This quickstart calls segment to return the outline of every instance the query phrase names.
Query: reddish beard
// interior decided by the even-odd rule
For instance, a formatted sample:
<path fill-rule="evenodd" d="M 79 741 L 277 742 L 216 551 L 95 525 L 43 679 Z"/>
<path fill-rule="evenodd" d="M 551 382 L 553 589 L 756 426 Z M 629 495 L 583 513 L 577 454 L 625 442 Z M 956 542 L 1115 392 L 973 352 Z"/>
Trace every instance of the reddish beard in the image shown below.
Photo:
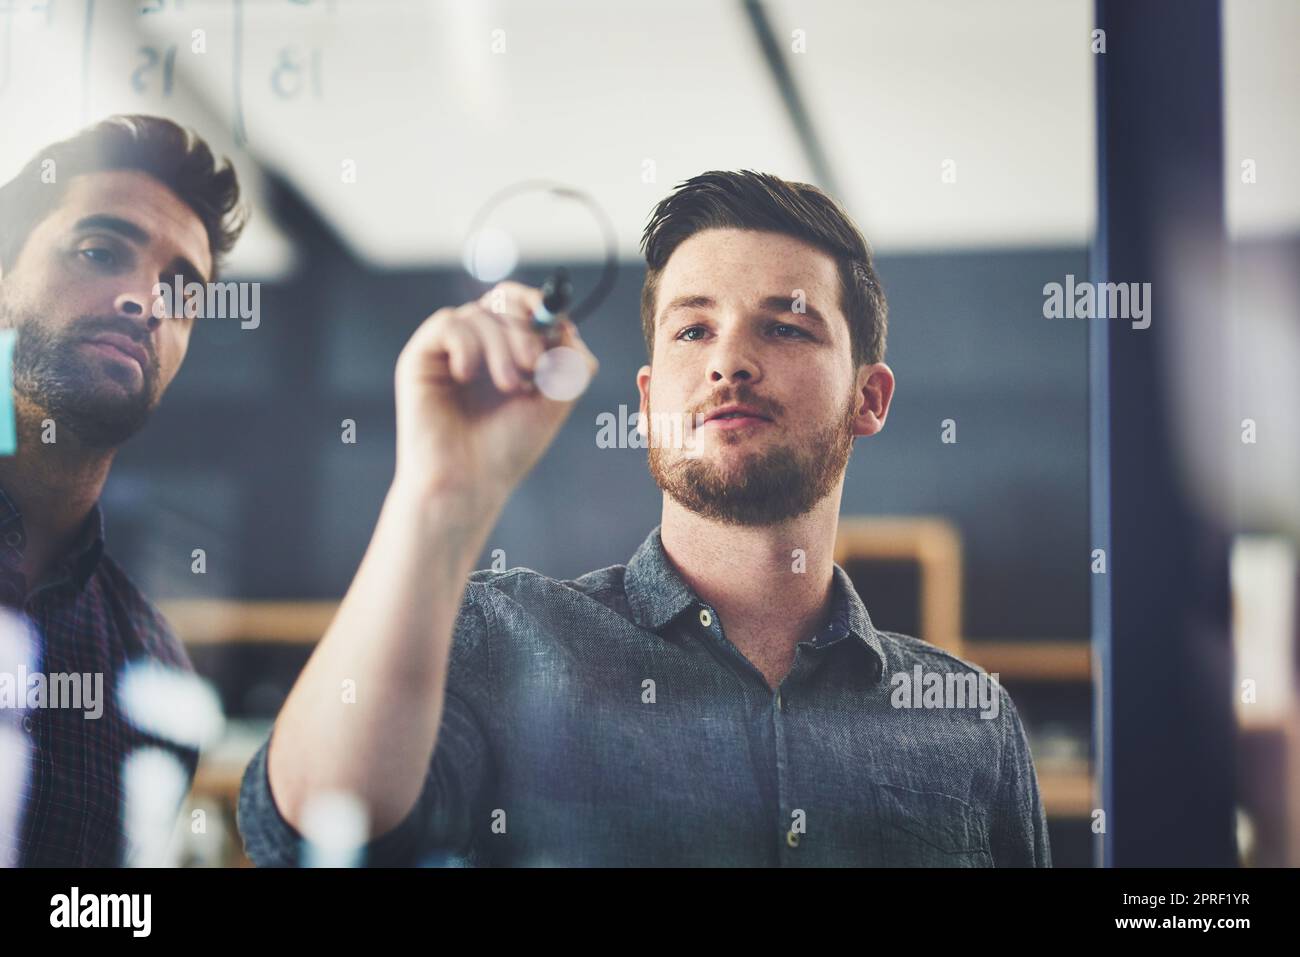
<path fill-rule="evenodd" d="M 856 396 L 851 396 L 840 418 L 814 433 L 802 445 L 771 443 L 765 448 L 734 456 L 735 464 L 724 468 L 711 461 L 706 447 L 697 448 L 695 455 L 660 447 L 660 438 L 652 431 L 655 419 L 647 401 L 648 467 L 658 487 L 682 506 L 707 519 L 730 525 L 761 526 L 778 523 L 807 513 L 833 490 L 844 472 L 853 446 Z M 693 440 L 702 446 L 709 441 L 725 444 L 729 439 L 697 432 Z M 779 420 L 764 428 L 790 427 Z M 741 436 L 738 442 L 751 441 Z"/>

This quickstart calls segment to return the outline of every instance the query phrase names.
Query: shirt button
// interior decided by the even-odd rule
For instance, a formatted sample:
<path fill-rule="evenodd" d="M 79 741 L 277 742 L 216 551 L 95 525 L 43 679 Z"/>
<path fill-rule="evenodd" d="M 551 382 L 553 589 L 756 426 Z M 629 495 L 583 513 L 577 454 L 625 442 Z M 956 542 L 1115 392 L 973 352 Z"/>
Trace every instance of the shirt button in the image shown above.
<path fill-rule="evenodd" d="M 699 620 L 702 626 L 706 628 L 710 627 L 713 621 L 713 617 L 710 611 L 706 608 L 700 610 L 699 615 Z"/>
<path fill-rule="evenodd" d="M 792 848 L 798 848 L 800 841 L 800 836 L 794 830 L 790 830 L 787 834 L 787 845 Z"/>
<path fill-rule="evenodd" d="M 779 711 L 784 711 L 782 697 L 779 689 L 776 694 L 775 701 L 777 707 Z"/>
<path fill-rule="evenodd" d="M 22 534 L 16 531 L 11 531 L 6 534 L 5 539 L 6 543 L 15 548 L 18 548 L 22 542 Z"/>
<path fill-rule="evenodd" d="M 22 723 L 24 731 L 30 734 L 33 728 L 33 722 L 31 717 L 26 714 L 23 718 Z"/>

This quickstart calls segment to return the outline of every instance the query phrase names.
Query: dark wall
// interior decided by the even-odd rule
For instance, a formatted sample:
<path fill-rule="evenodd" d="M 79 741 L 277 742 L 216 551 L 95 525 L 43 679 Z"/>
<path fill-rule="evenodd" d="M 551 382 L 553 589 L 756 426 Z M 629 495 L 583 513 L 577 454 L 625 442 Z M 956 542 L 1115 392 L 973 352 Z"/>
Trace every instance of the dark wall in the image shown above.
<path fill-rule="evenodd" d="M 313 265 L 292 282 L 263 286 L 261 326 L 242 331 L 236 320 L 199 320 L 184 368 L 149 427 L 121 452 L 104 496 L 110 550 L 153 598 L 196 597 L 255 599 L 335 598 L 343 593 L 362 555 L 391 475 L 394 450 L 392 366 L 405 339 L 427 314 L 480 294 L 463 273 L 369 273 L 342 258 L 307 251 Z M 972 637 L 1085 638 L 1088 634 L 1086 323 L 1042 319 L 1043 284 L 1086 275 L 1086 251 L 1067 249 L 883 256 L 879 264 L 892 311 L 887 360 L 898 378 L 897 393 L 884 433 L 858 443 L 846 480 L 843 515 L 942 514 L 957 523 L 965 545 L 965 632 Z M 504 549 L 507 560 L 563 579 L 627 559 L 659 517 L 662 497 L 647 473 L 644 450 L 596 448 L 597 414 L 638 407 L 634 375 L 645 356 L 637 314 L 643 265 L 626 264 L 611 296 L 584 325 L 584 337 L 601 360 L 600 373 L 546 456 L 510 502 L 488 546 Z M 191 550 L 206 549 L 207 574 L 191 574 Z M 356 420 L 358 443 L 342 444 L 340 421 Z M 957 444 L 940 442 L 941 421 L 957 422 Z M 574 270 L 579 290 L 590 287 L 594 271 Z"/>

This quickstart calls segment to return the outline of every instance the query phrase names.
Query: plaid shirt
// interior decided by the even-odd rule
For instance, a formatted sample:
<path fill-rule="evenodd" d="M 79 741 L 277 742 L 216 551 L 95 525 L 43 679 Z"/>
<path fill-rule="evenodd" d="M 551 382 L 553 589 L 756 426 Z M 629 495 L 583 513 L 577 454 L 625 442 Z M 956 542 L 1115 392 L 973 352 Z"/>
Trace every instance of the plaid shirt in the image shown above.
<path fill-rule="evenodd" d="M 26 667 L 44 674 L 102 674 L 102 715 L 88 719 L 86 710 L 66 707 L 0 709 L 0 719 L 31 738 L 29 769 L 25 782 L 0 779 L 0 801 L 13 802 L 12 788 L 20 791 L 17 839 L 0 843 L 11 848 L 1 866 L 116 866 L 124 862 L 125 844 L 122 771 L 125 758 L 139 745 L 164 746 L 180 758 L 192 780 L 198 753 L 159 741 L 133 727 L 117 707 L 116 683 L 125 665 L 135 658 L 150 657 L 172 667 L 192 671 L 192 663 L 160 614 L 146 601 L 121 568 L 104 553 L 102 512 L 96 503 L 77 542 L 30 595 L 19 565 L 27 539 L 21 516 L 8 496 L 0 489 L 0 603 L 25 615 L 35 629 L 37 660 Z"/>

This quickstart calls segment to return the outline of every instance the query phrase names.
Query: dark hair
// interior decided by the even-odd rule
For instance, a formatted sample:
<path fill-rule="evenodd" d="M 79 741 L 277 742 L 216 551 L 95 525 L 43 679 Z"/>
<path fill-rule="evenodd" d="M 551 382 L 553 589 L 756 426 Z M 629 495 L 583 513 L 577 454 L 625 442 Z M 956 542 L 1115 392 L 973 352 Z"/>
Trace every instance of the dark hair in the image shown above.
<path fill-rule="evenodd" d="M 213 264 L 212 280 L 216 279 L 221 257 L 231 249 L 245 226 L 246 212 L 238 206 L 239 188 L 236 173 L 228 159 L 218 169 L 210 147 L 196 134 L 167 119 L 145 115 L 115 115 L 41 151 L 14 178 L 0 188 L 0 265 L 11 269 L 33 229 L 58 207 L 71 179 L 80 174 L 116 170 L 137 170 L 148 174 L 172 190 L 198 216 L 207 233 Z M 42 181 L 43 166 L 53 159 L 56 178 L 51 184 Z"/>
<path fill-rule="evenodd" d="M 838 203 L 814 185 L 784 180 L 770 174 L 746 171 L 707 171 L 682 183 L 653 210 L 640 243 L 648 265 L 641 298 L 642 327 L 648 355 L 653 358 L 654 320 L 658 283 L 671 254 L 682 242 L 699 231 L 715 228 L 731 228 L 777 232 L 809 242 L 836 258 L 841 282 L 841 307 L 849 326 L 853 366 L 884 361 L 888 311 L 883 290 L 873 265 L 871 250 L 860 231 Z"/>

